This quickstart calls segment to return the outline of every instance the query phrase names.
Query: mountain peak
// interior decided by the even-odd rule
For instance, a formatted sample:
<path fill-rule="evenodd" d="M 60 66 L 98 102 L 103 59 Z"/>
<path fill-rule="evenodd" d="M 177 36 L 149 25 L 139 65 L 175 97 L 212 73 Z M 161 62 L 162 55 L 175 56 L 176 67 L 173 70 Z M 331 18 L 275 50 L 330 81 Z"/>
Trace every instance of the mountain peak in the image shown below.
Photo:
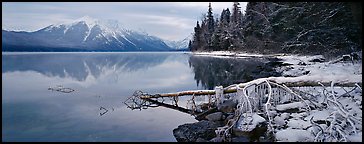
<path fill-rule="evenodd" d="M 84 16 L 73 21 L 72 24 L 76 24 L 80 22 L 85 22 L 86 25 L 90 28 L 91 28 L 100 22 L 99 21 L 98 19 L 85 15 L 87 16 Z"/>
<path fill-rule="evenodd" d="M 84 16 L 75 20 L 76 21 L 87 21 L 88 22 L 97 21 L 97 19 L 89 16 L 87 15 L 85 16 Z"/>
<path fill-rule="evenodd" d="M 76 48 L 84 50 L 117 51 L 139 51 L 143 50 L 148 51 L 153 51 L 162 50 L 160 51 L 171 50 L 160 38 L 150 35 L 144 33 L 140 33 L 129 29 L 124 28 L 119 21 L 107 19 L 103 20 L 99 20 L 95 18 L 88 16 L 83 16 L 83 17 L 66 22 L 48 26 L 35 32 L 31 32 L 27 35 L 23 36 L 18 36 L 24 38 L 18 40 L 14 38 L 7 38 L 11 41 L 6 42 L 13 45 L 19 45 L 19 41 L 24 40 L 22 43 L 26 43 L 33 46 L 41 46 L 49 48 L 54 47 L 70 48 L 71 49 Z"/>

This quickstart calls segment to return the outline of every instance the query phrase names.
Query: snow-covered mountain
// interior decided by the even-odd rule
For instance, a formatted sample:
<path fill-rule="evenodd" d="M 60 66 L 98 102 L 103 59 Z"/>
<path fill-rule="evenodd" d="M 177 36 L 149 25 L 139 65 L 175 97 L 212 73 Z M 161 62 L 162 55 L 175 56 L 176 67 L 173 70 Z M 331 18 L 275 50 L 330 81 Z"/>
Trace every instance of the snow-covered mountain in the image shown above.
<path fill-rule="evenodd" d="M 2 30 L 2 41 L 3 51 L 168 51 L 172 49 L 165 44 L 163 40 L 157 37 L 149 35 L 143 32 L 139 32 L 124 28 L 117 20 L 99 20 L 86 16 L 70 22 L 52 25 L 49 26 L 34 32 L 18 32 Z"/>
<path fill-rule="evenodd" d="M 192 40 L 193 35 L 192 34 L 188 36 L 182 40 L 176 41 L 165 40 L 164 42 L 170 47 L 173 49 L 178 50 L 187 50 L 188 48 L 189 41 Z"/>

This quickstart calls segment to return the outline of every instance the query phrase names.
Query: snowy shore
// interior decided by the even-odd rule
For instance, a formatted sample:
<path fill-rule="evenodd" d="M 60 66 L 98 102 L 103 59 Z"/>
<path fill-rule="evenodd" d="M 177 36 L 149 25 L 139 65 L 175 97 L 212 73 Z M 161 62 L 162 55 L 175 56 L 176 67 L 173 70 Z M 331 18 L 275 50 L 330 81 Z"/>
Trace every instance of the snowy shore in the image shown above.
<path fill-rule="evenodd" d="M 237 53 L 226 51 L 215 51 L 211 52 L 195 52 L 192 54 L 199 56 L 207 56 L 221 58 L 236 58 L 259 57 L 275 57 L 280 59 L 287 66 L 284 66 L 277 68 L 277 72 L 282 72 L 283 77 L 295 77 L 295 79 L 303 79 L 308 80 L 310 79 L 318 81 L 334 81 L 335 83 L 344 82 L 362 82 L 362 60 L 339 62 L 334 63 L 335 60 L 329 61 L 325 61 L 325 58 L 321 55 L 309 56 L 289 55 L 285 54 L 267 55 L 256 54 L 242 53 Z"/>
<path fill-rule="evenodd" d="M 280 83 L 290 82 L 309 81 L 327 83 L 331 83 L 331 85 L 309 87 L 305 86 L 291 88 L 306 93 L 304 101 L 300 100 L 288 99 L 284 96 L 277 94 L 272 94 L 272 101 L 276 101 L 276 105 L 271 105 L 268 112 L 264 113 L 250 112 L 245 112 L 241 114 L 246 116 L 241 119 L 238 115 L 237 124 L 249 126 L 249 131 L 244 132 L 252 132 L 257 128 L 270 126 L 273 130 L 274 136 L 268 140 L 263 138 L 265 134 L 261 134 L 261 140 L 291 142 L 335 141 L 354 142 L 362 142 L 362 64 L 361 53 L 357 53 L 356 58 L 347 55 L 340 58 L 328 61 L 321 55 L 310 56 L 288 55 L 261 55 L 220 51 L 216 52 L 198 52 L 193 54 L 199 56 L 209 56 L 223 58 L 271 57 L 277 57 L 284 65 L 277 67 L 276 71 L 283 73 L 281 77 L 273 77 L 265 78 Z M 244 134 L 240 135 L 241 130 L 248 130 L 243 127 L 238 127 L 241 129 L 232 129 L 233 141 L 239 141 Z M 252 103 L 256 99 L 260 99 L 255 94 L 246 96 Z M 353 83 L 353 85 L 343 87 L 336 85 L 342 83 Z M 222 137 L 218 136 L 208 141 L 223 141 Z M 265 79 L 258 79 L 243 85 L 247 86 L 251 83 L 257 83 Z M 237 116 L 227 113 L 223 113 L 224 117 L 235 117 Z M 245 121 L 250 118 L 254 125 L 250 125 Z M 222 112 L 217 112 L 210 115 L 215 115 Z M 258 90 L 253 87 L 252 90 Z M 228 120 L 220 119 L 226 122 Z M 250 106 L 245 103 L 245 106 Z M 263 98 L 266 96 L 259 96 Z M 255 106 L 251 104 L 250 107 Z"/>

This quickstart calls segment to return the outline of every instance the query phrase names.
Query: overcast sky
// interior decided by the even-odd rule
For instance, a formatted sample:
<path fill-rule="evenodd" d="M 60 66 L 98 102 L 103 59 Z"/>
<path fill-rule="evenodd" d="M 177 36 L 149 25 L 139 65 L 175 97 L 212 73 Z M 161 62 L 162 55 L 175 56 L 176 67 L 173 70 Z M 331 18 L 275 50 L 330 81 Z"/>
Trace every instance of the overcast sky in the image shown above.
<path fill-rule="evenodd" d="M 104 3 L 100 2 L 2 2 L 2 29 L 8 30 L 25 31 L 35 31 L 50 25 L 61 23 L 77 19 L 87 15 L 88 16 L 98 19 L 111 19 L 118 20 L 124 27 L 136 30 L 142 30 L 150 34 L 169 40 L 180 40 L 192 33 L 197 20 L 201 20 L 202 14 L 207 12 L 208 8 L 208 2 L 106 2 Z M 233 2 L 212 2 L 213 12 L 215 16 L 221 14 L 222 9 L 229 8 L 231 12 Z M 239 2 L 242 8 L 243 14 L 246 6 L 246 2 Z"/>

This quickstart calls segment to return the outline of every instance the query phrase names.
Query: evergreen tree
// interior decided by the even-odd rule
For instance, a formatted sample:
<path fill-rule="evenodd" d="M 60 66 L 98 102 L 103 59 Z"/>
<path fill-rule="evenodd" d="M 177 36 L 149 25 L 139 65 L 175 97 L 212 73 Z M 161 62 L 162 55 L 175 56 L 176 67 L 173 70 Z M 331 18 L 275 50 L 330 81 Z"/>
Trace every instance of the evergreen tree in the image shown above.
<path fill-rule="evenodd" d="M 209 3 L 208 14 L 207 13 L 207 18 L 208 32 L 212 34 L 214 31 L 214 24 L 215 26 L 214 21 L 211 5 L 211 3 Z"/>
<path fill-rule="evenodd" d="M 233 7 L 233 12 L 231 16 L 232 23 L 235 24 L 240 24 L 242 15 L 241 11 L 241 7 L 238 5 L 241 5 L 237 2 L 234 2 Z"/>
<path fill-rule="evenodd" d="M 201 28 L 199 24 L 199 21 L 197 21 L 196 26 L 194 29 L 194 33 L 193 40 L 191 44 L 191 51 L 196 51 L 198 48 L 201 42 L 200 38 L 201 32 Z"/>
<path fill-rule="evenodd" d="M 229 30 L 229 34 L 231 34 L 231 43 L 229 47 L 229 50 L 231 50 L 235 51 L 242 48 L 243 44 L 242 41 L 243 37 L 242 32 L 242 27 L 241 22 L 242 18 L 241 7 L 238 5 L 241 5 L 237 2 L 234 2 L 233 5 L 233 10 L 231 16 L 231 20 Z"/>
<path fill-rule="evenodd" d="M 192 43 L 190 39 L 188 45 L 188 50 L 193 51 L 192 48 Z"/>

